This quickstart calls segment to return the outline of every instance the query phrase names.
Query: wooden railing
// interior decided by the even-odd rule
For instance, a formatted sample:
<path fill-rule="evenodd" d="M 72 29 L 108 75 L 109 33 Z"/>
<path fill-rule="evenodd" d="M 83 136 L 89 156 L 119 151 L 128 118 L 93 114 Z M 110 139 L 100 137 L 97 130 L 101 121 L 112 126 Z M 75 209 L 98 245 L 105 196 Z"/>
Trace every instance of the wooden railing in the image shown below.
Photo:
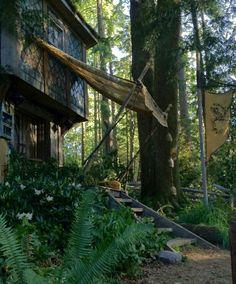
<path fill-rule="evenodd" d="M 211 185 L 213 186 L 212 190 L 209 190 L 208 193 L 209 199 L 213 199 L 213 200 L 217 198 L 222 198 L 228 200 L 231 207 L 235 206 L 234 205 L 234 196 L 233 191 L 222 186 L 220 185 L 215 184 Z M 187 188 L 181 188 L 182 191 L 190 200 L 195 201 L 203 200 L 204 194 L 203 190 L 199 189 Z"/>

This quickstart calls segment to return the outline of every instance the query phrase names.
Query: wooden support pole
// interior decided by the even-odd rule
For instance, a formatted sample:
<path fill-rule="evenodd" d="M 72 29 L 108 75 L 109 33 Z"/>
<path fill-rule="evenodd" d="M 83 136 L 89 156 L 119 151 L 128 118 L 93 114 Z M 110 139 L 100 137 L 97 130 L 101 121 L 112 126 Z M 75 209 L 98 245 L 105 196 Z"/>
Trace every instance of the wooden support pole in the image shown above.
<path fill-rule="evenodd" d="M 235 284 L 236 284 L 236 221 L 232 221 L 230 225 L 230 230 L 229 234 L 231 247 L 231 258 L 232 276 L 232 283 Z"/>
<path fill-rule="evenodd" d="M 123 103 L 119 109 L 117 114 L 116 115 L 112 124 L 105 134 L 101 140 L 92 152 L 84 162 L 83 171 L 85 175 L 89 169 L 91 164 L 96 157 L 96 155 L 101 146 L 104 142 L 108 136 L 111 132 L 113 130 L 123 117 L 125 113 L 123 113 L 124 110 L 127 106 L 139 85 L 143 79 L 146 74 L 150 68 L 151 64 L 151 60 L 150 59 L 144 68 L 137 81 L 138 83 L 136 84 L 135 84 L 126 97 Z"/>

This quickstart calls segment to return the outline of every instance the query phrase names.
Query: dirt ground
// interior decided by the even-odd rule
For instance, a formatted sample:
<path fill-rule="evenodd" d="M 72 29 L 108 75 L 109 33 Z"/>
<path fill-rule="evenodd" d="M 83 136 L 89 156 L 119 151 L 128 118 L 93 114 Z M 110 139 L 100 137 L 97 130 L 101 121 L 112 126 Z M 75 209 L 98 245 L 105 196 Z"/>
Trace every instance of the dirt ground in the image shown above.
<path fill-rule="evenodd" d="M 176 265 L 164 265 L 158 262 L 153 262 L 153 263 L 143 267 L 143 274 L 142 279 L 132 281 L 126 283 L 139 284 L 232 284 L 231 273 L 231 264 L 230 253 L 227 251 L 221 251 L 223 250 L 215 251 L 205 250 L 197 248 L 186 249 L 186 250 L 182 252 L 186 259 L 183 263 Z"/>

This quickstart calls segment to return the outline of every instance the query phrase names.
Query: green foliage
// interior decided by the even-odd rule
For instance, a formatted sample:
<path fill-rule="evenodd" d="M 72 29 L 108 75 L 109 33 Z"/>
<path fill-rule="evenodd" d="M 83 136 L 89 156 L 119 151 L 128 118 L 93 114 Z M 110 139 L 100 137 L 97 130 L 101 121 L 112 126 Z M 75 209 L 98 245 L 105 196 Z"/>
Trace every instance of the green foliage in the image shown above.
<path fill-rule="evenodd" d="M 6 265 L 10 267 L 12 275 L 14 282 L 24 282 L 24 272 L 26 268 L 27 270 L 27 260 L 25 256 L 23 254 L 21 248 L 19 244 L 16 240 L 16 238 L 12 230 L 6 226 L 6 222 L 4 219 L 3 215 L 0 215 L 0 239 L 1 251 L 3 252 L 3 256 L 7 258 L 7 262 Z"/>
<path fill-rule="evenodd" d="M 200 169 L 200 161 L 199 154 L 196 152 L 197 148 L 192 149 L 194 144 L 193 140 L 191 147 L 190 145 L 186 145 L 186 143 L 184 139 L 184 136 L 182 136 L 179 141 L 179 164 L 180 172 L 179 170 L 180 181 L 181 187 L 198 187 L 200 180 L 201 176 Z"/>
<path fill-rule="evenodd" d="M 72 231 L 68 246 L 68 250 L 67 254 L 69 259 L 76 259 L 76 258 L 80 259 L 88 257 L 91 249 L 92 239 L 92 233 L 91 235 L 92 227 L 91 216 L 93 208 L 95 201 L 95 192 L 90 192 L 85 195 L 83 199 L 80 203 L 80 205 L 76 212 L 75 217 L 75 221 L 72 227 Z"/>
<path fill-rule="evenodd" d="M 104 275 L 110 273 L 127 252 L 128 247 L 135 244 L 144 238 L 150 231 L 150 226 L 141 223 L 137 224 L 133 221 L 132 223 L 124 225 L 117 235 L 112 238 L 110 236 L 103 239 L 98 243 L 92 243 L 92 232 L 96 230 L 90 221 L 92 204 L 94 204 L 96 197 L 95 192 L 88 191 L 84 193 L 82 201 L 76 212 L 75 219 L 72 229 L 68 245 L 68 249 L 62 265 L 55 270 L 52 270 L 48 277 L 41 277 L 33 271 L 28 263 L 12 230 L 7 227 L 3 216 L 0 214 L 0 250 L 3 251 L 5 257 L 10 268 L 8 279 L 14 283 L 30 284 L 33 283 L 62 283 L 83 283 L 87 284 L 94 283 L 98 283 L 98 279 L 104 279 Z"/>
<path fill-rule="evenodd" d="M 59 169 L 54 160 L 47 163 L 37 163 L 25 160 L 22 156 L 12 154 L 8 177 L 5 183 L 0 186 L 1 193 L 0 204 L 7 220 L 15 229 L 15 233 L 10 229 L 6 227 L 6 221 L 2 217 L 2 224 L 0 224 L 0 242 L 3 254 L 0 258 L 1 271 L 5 271 L 1 279 L 15 279 L 14 273 L 24 270 L 24 274 L 19 274 L 21 283 L 56 283 L 61 279 L 65 279 L 65 283 L 100 283 L 96 280 L 101 278 L 101 283 L 107 282 L 104 278 L 106 274 L 112 275 L 117 271 L 132 273 L 136 272 L 139 264 L 162 247 L 166 238 L 158 235 L 154 225 L 147 222 L 137 224 L 132 212 L 129 208 L 122 208 L 117 211 L 111 211 L 106 208 L 107 197 L 95 188 L 85 191 L 78 182 L 81 178 L 78 166 L 69 166 Z M 35 265 L 29 265 L 30 261 Z M 63 257 L 64 249 L 67 248 Z"/>
<path fill-rule="evenodd" d="M 228 236 L 229 226 L 229 222 L 232 217 L 234 213 L 222 200 L 218 202 L 210 204 L 208 208 L 205 207 L 203 203 L 199 203 L 191 204 L 183 209 L 178 215 L 178 220 L 183 223 L 200 225 L 200 224 L 212 226 L 219 230 L 219 237 L 221 238 L 223 247 L 229 248 L 229 240 Z"/>
<path fill-rule="evenodd" d="M 110 180 L 117 179 L 124 170 L 125 166 L 117 161 L 117 153 L 118 152 L 114 151 L 109 154 L 105 155 L 100 158 L 97 159 L 93 162 L 89 171 L 86 175 L 85 177 L 84 184 L 89 185 L 93 184 L 98 184 L 99 181 Z"/>
<path fill-rule="evenodd" d="M 18 233 L 22 236 L 30 236 L 32 239 L 32 245 L 33 255 L 37 258 L 49 258 L 54 254 L 60 253 L 66 245 L 70 229 L 73 216 L 73 212 L 79 201 L 81 192 L 80 175 L 80 170 L 75 166 L 68 166 L 60 169 L 54 160 L 47 163 L 38 163 L 28 161 L 24 158 L 14 154 L 11 157 L 8 176 L 4 184 L 0 184 L 1 195 L 0 196 L 0 212 L 5 214 L 8 221 L 12 226 L 16 227 Z M 25 222 L 27 218 L 31 224 Z"/>
<path fill-rule="evenodd" d="M 153 254 L 160 250 L 164 245 L 166 241 L 166 236 L 157 234 L 157 230 L 152 222 L 148 219 L 143 219 L 139 225 L 141 227 L 146 224 L 149 228 L 149 232 L 144 238 L 140 238 L 136 243 L 131 242 L 127 245 L 126 249 L 122 254 L 117 270 L 128 274 L 134 275 L 138 273 L 140 264 L 148 258 L 151 258 Z M 134 216 L 130 208 L 122 207 L 118 210 L 115 210 L 111 212 L 107 210 L 101 215 L 94 215 L 94 222 L 97 229 L 93 234 L 96 240 L 99 244 L 103 239 L 108 239 L 112 240 L 118 236 L 128 227 L 133 226 L 134 221 Z"/>
<path fill-rule="evenodd" d="M 4 23 L 4 27 L 9 31 L 12 33 L 16 34 L 16 22 L 19 17 L 18 1 L 16 0 L 9 1 L 5 0 L 1 0 L 0 3 L 0 22 Z"/>

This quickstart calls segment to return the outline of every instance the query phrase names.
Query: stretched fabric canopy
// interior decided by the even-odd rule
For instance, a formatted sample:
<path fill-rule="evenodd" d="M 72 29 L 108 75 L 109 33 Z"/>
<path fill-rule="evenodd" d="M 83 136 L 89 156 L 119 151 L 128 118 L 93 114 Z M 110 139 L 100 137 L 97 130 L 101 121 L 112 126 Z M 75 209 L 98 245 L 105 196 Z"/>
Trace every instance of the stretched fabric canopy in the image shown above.
<path fill-rule="evenodd" d="M 161 110 L 152 97 L 145 86 L 141 83 L 137 83 L 114 76 L 112 76 L 100 70 L 93 67 L 89 66 L 85 63 L 79 60 L 74 58 L 66 53 L 40 39 L 41 40 L 37 40 L 38 44 L 45 49 L 55 57 L 61 62 L 82 78 L 94 89 L 100 93 L 104 96 L 122 105 L 126 98 L 129 93 L 135 88 L 135 92 L 127 106 L 128 108 L 137 112 L 143 112 L 151 114 L 155 117 L 162 126 L 168 127 L 167 122 L 167 115 Z"/>

